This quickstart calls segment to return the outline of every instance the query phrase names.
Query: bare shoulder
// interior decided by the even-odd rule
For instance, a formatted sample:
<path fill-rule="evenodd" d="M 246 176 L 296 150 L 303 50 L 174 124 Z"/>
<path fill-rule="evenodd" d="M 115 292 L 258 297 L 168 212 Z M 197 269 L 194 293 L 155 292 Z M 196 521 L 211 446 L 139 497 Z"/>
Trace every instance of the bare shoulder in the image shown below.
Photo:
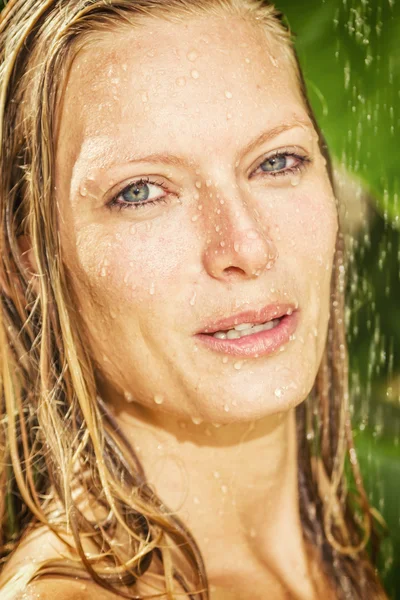
<path fill-rule="evenodd" d="M 52 578 L 46 577 L 30 583 L 24 590 L 17 592 L 14 596 L 10 596 L 8 600 L 92 600 L 94 597 L 97 600 L 120 600 L 120 596 L 106 590 L 93 582 L 82 581 L 66 578 Z"/>
<path fill-rule="evenodd" d="M 86 600 L 96 598 L 96 600 L 115 600 L 120 597 L 91 581 L 75 578 L 51 576 L 41 577 L 31 581 L 39 565 L 49 559 L 62 559 L 66 557 L 67 547 L 54 533 L 43 527 L 32 532 L 23 539 L 2 570 L 0 577 L 0 600 Z"/>

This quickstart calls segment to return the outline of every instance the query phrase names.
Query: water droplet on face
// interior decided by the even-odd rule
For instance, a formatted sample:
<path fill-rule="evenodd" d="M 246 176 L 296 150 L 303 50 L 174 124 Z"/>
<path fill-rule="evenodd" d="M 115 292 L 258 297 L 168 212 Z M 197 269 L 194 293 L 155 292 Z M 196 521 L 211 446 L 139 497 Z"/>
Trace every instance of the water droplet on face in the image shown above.
<path fill-rule="evenodd" d="M 296 177 L 292 177 L 291 181 L 291 185 L 294 187 L 298 186 L 300 182 L 300 177 L 298 176 Z"/>
<path fill-rule="evenodd" d="M 222 493 L 225 494 L 228 492 L 228 487 L 226 485 L 222 485 L 221 488 Z"/>
<path fill-rule="evenodd" d="M 129 230 L 131 234 L 135 234 L 136 232 L 136 225 L 131 225 Z"/>
<path fill-rule="evenodd" d="M 196 222 L 198 220 L 199 216 L 200 215 L 196 215 L 192 216 L 191 220 L 192 222 Z"/>
<path fill-rule="evenodd" d="M 126 391 L 124 391 L 124 396 L 127 402 L 133 402 L 133 396 L 130 392 Z"/>
<path fill-rule="evenodd" d="M 232 118 L 232 114 L 231 113 L 227 113 L 226 118 L 227 116 L 227 120 L 230 120 Z"/>
<path fill-rule="evenodd" d="M 251 61 L 250 58 L 246 57 L 245 60 L 245 61 L 248 65 Z"/>
<path fill-rule="evenodd" d="M 281 388 L 277 388 L 274 393 L 277 398 L 281 398 L 283 394 L 283 390 Z"/>
<path fill-rule="evenodd" d="M 197 294 L 195 290 L 192 297 L 190 300 L 190 305 L 193 306 L 194 306 L 196 302 L 196 298 Z"/>
<path fill-rule="evenodd" d="M 193 424 L 198 425 L 199 425 L 204 421 L 201 418 L 197 417 L 192 417 L 191 419 L 193 423 Z"/>
<path fill-rule="evenodd" d="M 107 272 L 105 268 L 103 267 L 101 270 L 100 275 L 101 277 L 105 277 L 107 274 Z"/>
<path fill-rule="evenodd" d="M 274 56 L 270 55 L 270 60 L 274 67 L 277 68 L 279 64 L 277 60 Z"/>
<path fill-rule="evenodd" d="M 212 184 L 212 180 L 208 179 L 207 178 L 206 182 L 205 182 L 207 187 L 210 187 Z"/>
<path fill-rule="evenodd" d="M 219 471 L 215 471 L 213 472 L 213 476 L 215 479 L 219 479 L 220 477 L 220 473 Z"/>
<path fill-rule="evenodd" d="M 156 394 L 154 397 L 154 401 L 157 405 L 161 405 L 164 401 L 164 399 L 163 395 L 159 394 Z"/>
<path fill-rule="evenodd" d="M 191 77 L 194 79 L 198 79 L 199 77 L 199 72 L 196 70 L 192 70 L 191 73 Z"/>
<path fill-rule="evenodd" d="M 202 185 L 201 181 L 197 181 L 196 180 L 195 185 L 197 189 L 201 189 Z"/>
<path fill-rule="evenodd" d="M 229 406 L 226 404 L 224 407 L 224 411 L 227 412 L 231 411 L 230 410 Z"/>
<path fill-rule="evenodd" d="M 148 102 L 148 96 L 147 92 L 143 92 L 141 96 L 142 102 L 144 103 Z"/>
<path fill-rule="evenodd" d="M 229 360 L 227 356 L 224 356 L 222 359 L 222 363 L 224 364 L 228 363 L 228 359 Z"/>
<path fill-rule="evenodd" d="M 225 96 L 227 99 L 231 99 L 232 97 L 232 93 L 229 91 L 225 91 Z"/>
<path fill-rule="evenodd" d="M 243 361 L 239 361 L 234 364 L 234 368 L 235 370 L 239 370 L 241 369 L 243 365 Z"/>
<path fill-rule="evenodd" d="M 190 50 L 187 55 L 187 59 L 191 62 L 194 62 L 198 57 L 198 53 L 194 50 Z"/>
<path fill-rule="evenodd" d="M 258 235 L 256 231 L 252 230 L 251 230 L 246 233 L 247 240 L 248 239 L 257 239 Z"/>
<path fill-rule="evenodd" d="M 200 505 L 200 501 L 199 499 L 196 495 L 193 499 L 193 502 L 198 505 L 199 503 Z"/>
<path fill-rule="evenodd" d="M 220 226 L 217 225 L 215 228 L 215 232 L 216 230 L 217 234 L 220 230 Z"/>
<path fill-rule="evenodd" d="M 154 295 L 155 291 L 155 287 L 154 282 L 152 282 L 150 288 L 149 293 L 151 294 L 149 295 Z"/>
<path fill-rule="evenodd" d="M 84 186 L 83 185 L 80 189 L 80 194 L 81 196 L 86 197 L 87 195 L 87 188 Z"/>
<path fill-rule="evenodd" d="M 240 250 L 240 244 L 237 242 L 235 242 L 234 245 L 234 251 L 238 253 Z"/>
<path fill-rule="evenodd" d="M 200 212 L 203 208 L 203 205 L 199 204 L 197 207 Z"/>
<path fill-rule="evenodd" d="M 110 317 L 113 319 L 115 319 L 117 315 L 116 316 L 115 310 L 114 312 L 111 308 L 110 311 Z"/>
<path fill-rule="evenodd" d="M 186 84 L 186 78 L 184 77 L 178 77 L 176 80 L 176 85 L 180 87 L 184 87 Z"/>

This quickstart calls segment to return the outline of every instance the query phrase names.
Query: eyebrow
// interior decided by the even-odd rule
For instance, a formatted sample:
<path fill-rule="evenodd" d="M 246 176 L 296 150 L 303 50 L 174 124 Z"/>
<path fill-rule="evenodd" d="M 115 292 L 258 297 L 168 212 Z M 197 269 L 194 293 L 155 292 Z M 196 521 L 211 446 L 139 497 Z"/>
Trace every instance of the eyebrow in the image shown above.
<path fill-rule="evenodd" d="M 241 155 L 247 154 L 262 144 L 284 132 L 296 128 L 314 129 L 311 122 L 303 119 L 296 119 L 296 122 L 281 124 L 269 130 L 263 132 L 258 136 L 249 142 L 245 147 L 240 150 Z M 187 166 L 188 162 L 186 158 L 180 156 L 163 153 L 152 153 L 145 156 L 132 158 L 129 162 L 131 163 L 142 162 L 150 162 L 168 164 L 172 166 Z"/>

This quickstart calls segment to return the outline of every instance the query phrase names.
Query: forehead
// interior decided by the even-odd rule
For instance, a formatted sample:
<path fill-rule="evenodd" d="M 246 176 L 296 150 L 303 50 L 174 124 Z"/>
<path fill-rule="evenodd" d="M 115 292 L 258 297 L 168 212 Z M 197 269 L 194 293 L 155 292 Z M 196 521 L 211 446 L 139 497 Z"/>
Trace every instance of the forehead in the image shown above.
<path fill-rule="evenodd" d="M 163 139 L 167 146 L 172 137 L 177 144 L 189 134 L 193 140 L 203 140 L 214 132 L 216 144 L 220 135 L 221 147 L 225 146 L 229 136 L 239 139 L 249 131 L 249 121 L 256 134 L 260 127 L 271 128 L 286 120 L 308 120 L 294 71 L 279 41 L 253 23 L 229 15 L 187 18 L 181 23 L 174 23 L 158 18 L 147 18 L 131 28 L 125 25 L 93 37 L 78 54 L 73 62 L 64 98 L 61 116 L 61 136 L 63 149 L 68 148 L 68 139 L 78 149 L 87 139 L 98 139 L 102 136 L 131 138 L 141 144 L 160 144 Z"/>

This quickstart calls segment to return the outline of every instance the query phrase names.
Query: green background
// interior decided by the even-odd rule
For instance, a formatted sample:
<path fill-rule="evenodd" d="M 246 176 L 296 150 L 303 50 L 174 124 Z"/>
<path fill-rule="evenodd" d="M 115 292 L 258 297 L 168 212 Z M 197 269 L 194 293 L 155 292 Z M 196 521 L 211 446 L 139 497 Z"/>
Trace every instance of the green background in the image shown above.
<path fill-rule="evenodd" d="M 349 254 L 348 285 L 348 338 L 351 367 L 351 392 L 355 440 L 371 501 L 385 518 L 388 528 L 380 556 L 380 571 L 392 600 L 400 599 L 400 296 L 400 189 L 398 137 L 400 132 L 399 110 L 400 100 L 400 0 L 281 0 L 276 4 L 285 14 L 296 39 L 296 44 L 312 104 L 337 168 L 341 169 L 361 194 L 368 208 L 367 216 L 359 217 L 357 226 L 346 237 Z M 350 186 L 350 200 L 355 190 Z"/>

